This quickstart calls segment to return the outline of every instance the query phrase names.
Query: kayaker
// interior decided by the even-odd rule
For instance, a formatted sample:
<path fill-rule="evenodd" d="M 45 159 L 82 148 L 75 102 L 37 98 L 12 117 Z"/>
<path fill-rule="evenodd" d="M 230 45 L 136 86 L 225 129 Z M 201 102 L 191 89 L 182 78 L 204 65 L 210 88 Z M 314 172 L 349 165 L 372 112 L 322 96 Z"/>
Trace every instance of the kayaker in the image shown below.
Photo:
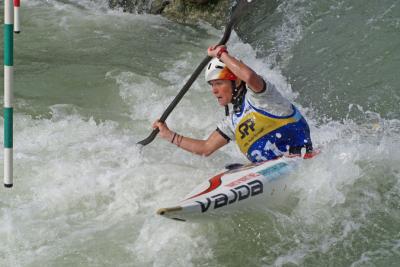
<path fill-rule="evenodd" d="M 250 161 L 254 162 L 275 159 L 284 155 L 301 155 L 302 147 L 306 151 L 306 155 L 312 153 L 312 145 L 309 128 L 305 119 L 294 105 L 279 93 L 274 84 L 265 80 L 249 67 L 228 53 L 226 46 L 210 46 L 207 51 L 208 55 L 213 58 L 206 67 L 205 76 L 206 81 L 211 85 L 211 89 L 219 104 L 225 107 L 227 116 L 217 124 L 217 129 L 205 140 L 200 140 L 187 137 L 170 130 L 165 122 L 154 121 L 153 128 L 159 128 L 159 136 L 183 149 L 196 154 L 208 156 L 232 140 L 236 142 L 242 152 Z M 232 104 L 233 110 L 229 112 L 228 104 Z"/>

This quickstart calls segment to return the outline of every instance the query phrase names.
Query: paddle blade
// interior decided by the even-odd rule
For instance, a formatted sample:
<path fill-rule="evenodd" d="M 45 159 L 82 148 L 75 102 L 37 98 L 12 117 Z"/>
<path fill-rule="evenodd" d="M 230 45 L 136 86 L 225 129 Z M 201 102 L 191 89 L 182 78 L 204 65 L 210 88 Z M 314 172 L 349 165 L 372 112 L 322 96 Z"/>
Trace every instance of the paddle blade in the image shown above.
<path fill-rule="evenodd" d="M 157 129 L 153 130 L 149 136 L 143 140 L 137 143 L 138 144 L 145 146 L 146 145 L 150 143 L 154 140 L 157 135 L 159 131 L 158 127 Z"/>

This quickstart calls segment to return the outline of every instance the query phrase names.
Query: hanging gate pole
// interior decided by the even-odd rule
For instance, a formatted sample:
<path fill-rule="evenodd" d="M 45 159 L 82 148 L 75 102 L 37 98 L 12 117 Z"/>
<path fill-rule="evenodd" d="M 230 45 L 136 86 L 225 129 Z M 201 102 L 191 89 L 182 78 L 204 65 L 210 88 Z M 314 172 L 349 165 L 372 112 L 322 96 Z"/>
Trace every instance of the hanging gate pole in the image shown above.
<path fill-rule="evenodd" d="M 20 33 L 20 17 L 19 13 L 20 7 L 20 0 L 14 0 L 14 33 Z"/>
<path fill-rule="evenodd" d="M 13 2 L 12 0 L 4 0 L 4 186 L 9 188 L 13 186 L 13 106 L 12 108 L 13 92 L 12 90 L 13 86 L 13 21 L 14 17 Z"/>

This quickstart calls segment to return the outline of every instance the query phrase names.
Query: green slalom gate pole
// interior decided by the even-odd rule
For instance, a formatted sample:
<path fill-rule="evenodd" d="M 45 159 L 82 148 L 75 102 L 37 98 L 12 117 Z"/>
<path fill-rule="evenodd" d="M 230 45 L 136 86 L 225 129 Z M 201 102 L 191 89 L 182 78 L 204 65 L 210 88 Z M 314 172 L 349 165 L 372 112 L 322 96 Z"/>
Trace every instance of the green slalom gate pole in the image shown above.
<path fill-rule="evenodd" d="M 4 186 L 9 188 L 13 186 L 13 109 L 12 105 L 13 95 L 13 31 L 14 8 L 12 0 L 4 0 Z"/>

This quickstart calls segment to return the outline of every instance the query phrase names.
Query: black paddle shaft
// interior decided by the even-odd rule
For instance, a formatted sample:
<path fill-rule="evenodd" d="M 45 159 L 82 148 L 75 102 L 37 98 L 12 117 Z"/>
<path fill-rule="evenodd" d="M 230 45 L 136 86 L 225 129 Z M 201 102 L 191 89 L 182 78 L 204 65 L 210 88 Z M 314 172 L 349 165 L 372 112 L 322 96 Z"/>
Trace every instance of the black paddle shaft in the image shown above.
<path fill-rule="evenodd" d="M 159 120 L 160 122 L 164 122 L 183 97 L 199 75 L 207 64 L 209 63 L 212 58 L 208 55 L 200 64 L 180 91 L 161 116 Z M 224 34 L 218 45 L 225 45 L 228 40 L 229 40 L 233 26 L 235 25 L 246 4 L 251 2 L 251 0 L 240 0 L 238 4 L 234 8 L 234 10 L 230 20 L 226 26 Z M 150 143 L 154 140 L 156 136 L 159 132 L 159 128 L 155 128 L 147 138 L 137 143 L 144 146 Z"/>

